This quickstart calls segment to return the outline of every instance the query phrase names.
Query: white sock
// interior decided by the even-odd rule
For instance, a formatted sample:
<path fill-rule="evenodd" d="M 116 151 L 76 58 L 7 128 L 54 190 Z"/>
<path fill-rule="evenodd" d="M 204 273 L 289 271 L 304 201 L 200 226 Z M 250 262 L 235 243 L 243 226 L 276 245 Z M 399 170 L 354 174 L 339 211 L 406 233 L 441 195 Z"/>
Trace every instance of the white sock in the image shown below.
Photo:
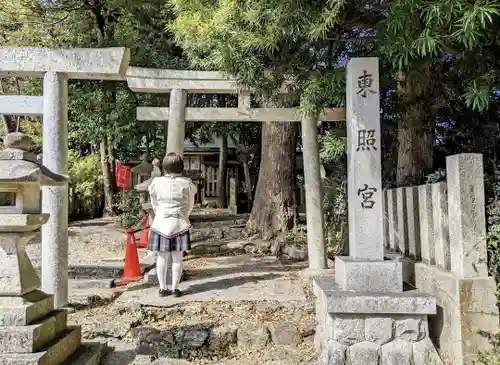
<path fill-rule="evenodd" d="M 157 257 L 157 262 L 156 267 L 157 273 L 160 289 L 165 290 L 167 287 L 166 278 L 167 280 L 168 260 L 169 252 L 158 252 Z"/>
<path fill-rule="evenodd" d="M 173 251 L 172 253 L 171 251 L 172 259 L 172 290 L 174 290 L 178 288 L 178 286 L 180 279 L 182 271 L 182 266 L 183 252 L 181 251 Z"/>

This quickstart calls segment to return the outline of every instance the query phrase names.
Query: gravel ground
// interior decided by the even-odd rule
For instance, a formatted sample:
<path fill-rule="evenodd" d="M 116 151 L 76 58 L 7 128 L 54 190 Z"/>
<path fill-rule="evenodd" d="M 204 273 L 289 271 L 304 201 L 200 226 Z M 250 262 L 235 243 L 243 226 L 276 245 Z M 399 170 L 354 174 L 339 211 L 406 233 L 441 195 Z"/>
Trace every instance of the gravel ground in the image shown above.
<path fill-rule="evenodd" d="M 69 265 L 84 265 L 103 264 L 107 262 L 125 259 L 125 245 L 127 236 L 125 230 L 114 223 L 113 219 L 106 219 L 104 218 L 70 223 L 68 232 L 69 260 Z M 27 247 L 26 251 L 32 262 L 35 267 L 40 267 L 41 253 L 40 249 L 41 243 L 40 231 Z M 193 216 L 197 220 L 203 221 L 208 219 L 212 220 L 217 217 L 227 216 L 227 210 L 219 209 L 198 209 L 193 212 Z M 147 254 L 147 250 L 139 250 L 139 257 L 141 258 Z"/>
<path fill-rule="evenodd" d="M 123 259 L 126 239 L 126 235 L 125 230 L 116 226 L 111 219 L 100 219 L 71 223 L 68 232 L 68 252 L 70 265 L 89 265 L 103 263 L 110 260 Z M 39 232 L 34 240 L 27 247 L 27 252 L 35 267 L 40 266 L 41 252 L 41 236 Z"/>

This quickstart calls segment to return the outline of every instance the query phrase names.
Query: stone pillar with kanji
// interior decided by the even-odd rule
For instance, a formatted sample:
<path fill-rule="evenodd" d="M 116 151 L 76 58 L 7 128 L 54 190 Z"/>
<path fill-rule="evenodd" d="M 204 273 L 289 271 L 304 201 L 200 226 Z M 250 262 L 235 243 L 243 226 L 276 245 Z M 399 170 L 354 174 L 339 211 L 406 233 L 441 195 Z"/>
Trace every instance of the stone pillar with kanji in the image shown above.
<path fill-rule="evenodd" d="M 372 365 L 377 364 L 420 365 L 443 364 L 429 336 L 428 315 L 436 314 L 436 298 L 416 291 L 403 291 L 402 263 L 397 259 L 384 259 L 384 248 L 381 147 L 379 65 L 378 58 L 352 58 L 347 67 L 346 114 L 347 118 L 348 154 L 348 211 L 349 233 L 349 256 L 337 256 L 335 262 L 335 274 L 314 277 L 314 290 L 317 297 L 316 308 L 318 322 L 315 343 L 320 355 L 319 365 L 342 365 L 347 364 Z"/>

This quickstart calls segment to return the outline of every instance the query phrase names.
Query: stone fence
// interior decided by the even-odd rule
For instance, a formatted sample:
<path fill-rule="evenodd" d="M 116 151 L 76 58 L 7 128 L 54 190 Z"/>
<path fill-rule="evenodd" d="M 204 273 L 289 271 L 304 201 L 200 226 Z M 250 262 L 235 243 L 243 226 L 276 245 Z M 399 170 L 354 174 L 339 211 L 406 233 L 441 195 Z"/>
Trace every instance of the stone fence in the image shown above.
<path fill-rule="evenodd" d="M 425 185 L 388 189 L 384 191 L 384 230 L 386 257 L 400 256 L 403 268 L 404 282 L 420 291 L 435 296 L 437 301 L 437 314 L 429 317 L 429 331 L 443 359 L 447 359 L 453 364 L 470 364 L 476 357 L 478 352 L 487 350 L 491 347 L 489 336 L 495 333 L 499 325 L 495 281 L 488 276 L 487 259 L 484 186 L 482 154 L 460 154 L 447 157 L 446 161 L 447 181 Z"/>

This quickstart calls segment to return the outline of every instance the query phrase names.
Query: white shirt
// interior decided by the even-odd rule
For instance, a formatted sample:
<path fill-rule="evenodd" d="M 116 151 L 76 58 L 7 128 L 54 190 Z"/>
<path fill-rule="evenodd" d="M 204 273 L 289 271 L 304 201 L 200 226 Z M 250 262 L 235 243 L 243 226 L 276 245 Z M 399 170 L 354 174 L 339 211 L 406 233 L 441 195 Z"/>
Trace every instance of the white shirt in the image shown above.
<path fill-rule="evenodd" d="M 194 206 L 195 197 L 197 189 L 191 179 L 177 175 L 164 175 L 166 176 L 157 177 L 153 179 L 149 187 L 149 191 L 152 207 L 155 213 L 155 217 L 151 228 L 156 231 L 165 235 L 169 235 L 177 233 L 190 227 L 189 216 Z"/>

